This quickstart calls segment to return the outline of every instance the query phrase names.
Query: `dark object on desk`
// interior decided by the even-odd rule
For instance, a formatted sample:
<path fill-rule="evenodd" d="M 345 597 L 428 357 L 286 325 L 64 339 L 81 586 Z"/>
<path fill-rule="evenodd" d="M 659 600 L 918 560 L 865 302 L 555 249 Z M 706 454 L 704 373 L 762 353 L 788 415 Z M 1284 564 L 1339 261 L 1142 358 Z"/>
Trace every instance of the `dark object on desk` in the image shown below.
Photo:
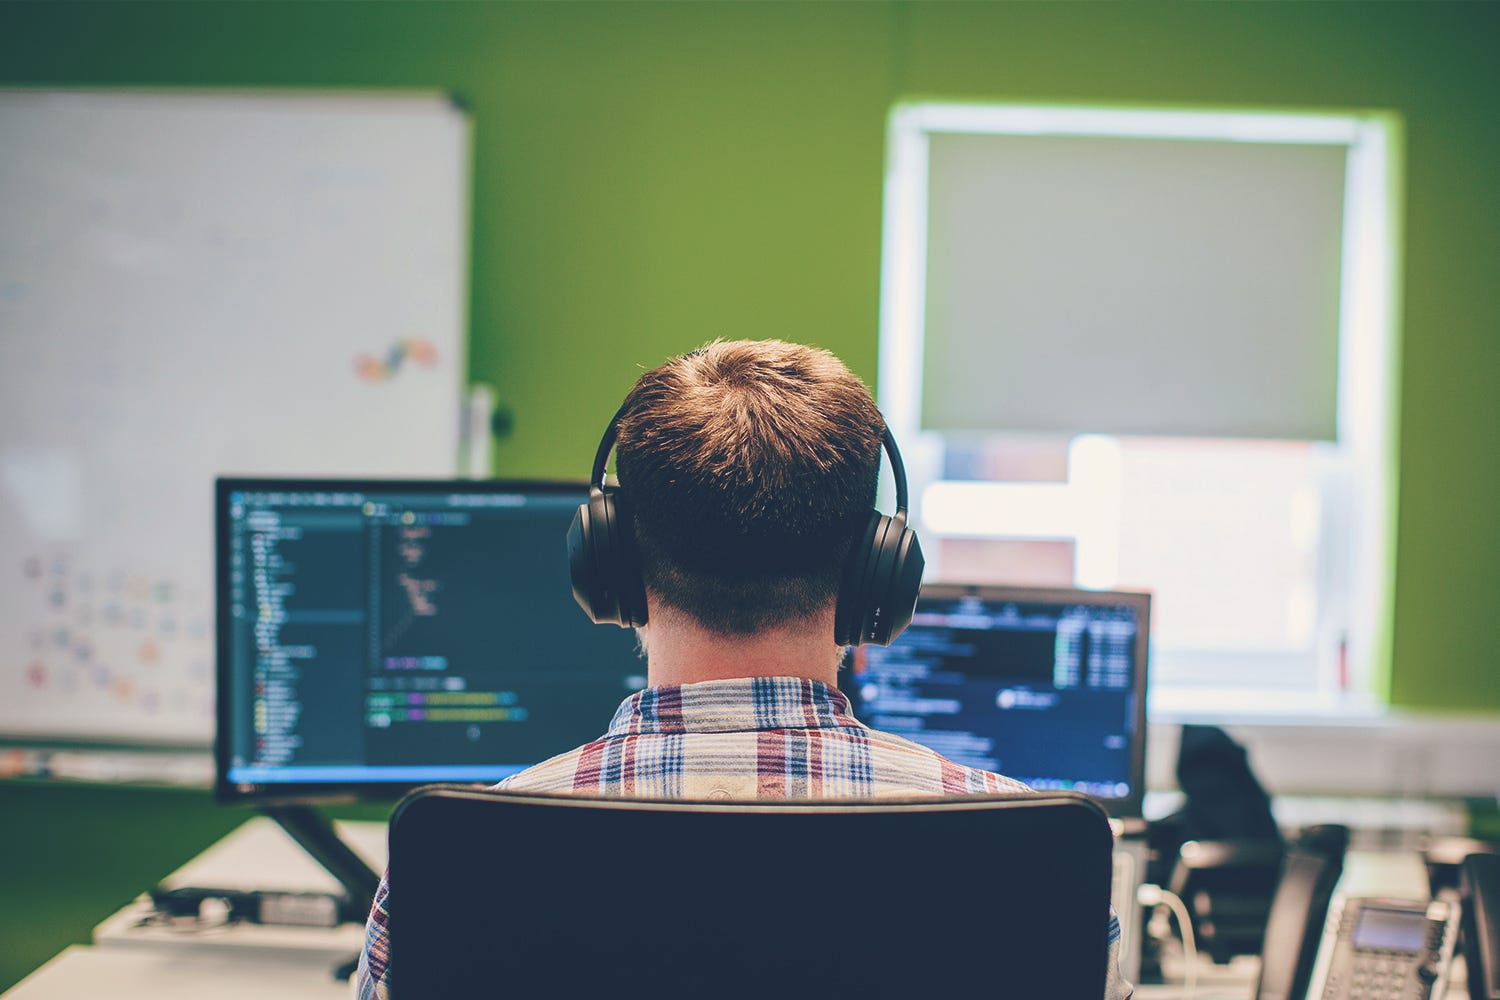
<path fill-rule="evenodd" d="M 1462 944 L 1466 961 L 1470 1000 L 1500 1000 L 1500 855 L 1489 853 L 1468 855 L 1461 863 L 1459 884 L 1462 902 Z"/>
<path fill-rule="evenodd" d="M 1254 1000 L 1302 1000 L 1308 993 L 1333 891 L 1341 875 L 1349 838 L 1347 826 L 1327 825 L 1306 828 L 1287 851 L 1264 931 L 1263 956 Z"/>
<path fill-rule="evenodd" d="M 907 800 L 696 802 L 587 798 L 441 788 L 414 792 L 397 807 L 390 827 L 391 973 L 395 998 L 478 995 L 585 996 L 618 993 L 622 982 L 647 983 L 652 996 L 967 996 L 978 981 L 1002 997 L 1099 997 L 1104 987 L 1112 838 L 1104 811 L 1083 796 L 1070 793 Z"/>
<path fill-rule="evenodd" d="M 173 889 L 159 888 L 149 893 L 155 911 L 151 921 L 186 922 L 205 928 L 240 921 L 270 925 L 316 927 L 334 927 L 341 923 L 344 899 L 328 893 L 251 891 L 215 888 L 182 887 Z M 205 910 L 217 911 L 218 916 L 210 920 Z"/>
<path fill-rule="evenodd" d="M 1199 947 L 1220 963 L 1227 963 L 1235 954 L 1258 954 L 1281 869 L 1283 841 L 1270 807 L 1270 799 L 1249 767 L 1246 750 L 1216 726 L 1182 726 L 1176 777 L 1186 800 L 1180 810 L 1151 824 L 1149 835 L 1152 853 L 1147 880 L 1167 887 L 1183 899 L 1189 911 Z M 1143 958 L 1143 968 L 1153 964 Z"/>
<path fill-rule="evenodd" d="M 1475 854 L 1500 854 L 1500 845 L 1489 841 L 1459 836 L 1439 836 L 1428 839 L 1423 845 L 1421 851 L 1428 878 L 1430 896 L 1436 897 L 1442 889 L 1459 889 L 1460 867 L 1466 858 Z"/>

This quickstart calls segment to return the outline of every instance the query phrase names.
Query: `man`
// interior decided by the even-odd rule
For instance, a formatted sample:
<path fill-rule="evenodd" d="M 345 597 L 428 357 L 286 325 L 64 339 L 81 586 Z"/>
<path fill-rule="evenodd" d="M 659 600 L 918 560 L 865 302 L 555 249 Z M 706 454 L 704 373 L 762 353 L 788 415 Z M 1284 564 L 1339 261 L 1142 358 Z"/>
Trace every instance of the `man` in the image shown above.
<path fill-rule="evenodd" d="M 885 424 L 866 387 L 826 351 L 776 341 L 718 342 L 643 374 L 629 393 L 617 417 L 618 502 L 628 514 L 645 606 L 639 637 L 646 654 L 648 688 L 625 699 L 603 737 L 510 777 L 500 787 L 539 792 L 707 799 L 875 797 L 1029 791 L 1009 778 L 957 764 L 902 737 L 871 730 L 854 718 L 836 682 L 843 649 L 834 641 L 841 586 L 853 547 L 864 543 L 874 504 Z M 382 885 L 371 914 L 359 977 L 361 997 L 384 997 L 387 968 L 386 887 Z M 1118 925 L 1111 915 L 1108 999 L 1123 1000 L 1131 993 L 1117 973 Z"/>

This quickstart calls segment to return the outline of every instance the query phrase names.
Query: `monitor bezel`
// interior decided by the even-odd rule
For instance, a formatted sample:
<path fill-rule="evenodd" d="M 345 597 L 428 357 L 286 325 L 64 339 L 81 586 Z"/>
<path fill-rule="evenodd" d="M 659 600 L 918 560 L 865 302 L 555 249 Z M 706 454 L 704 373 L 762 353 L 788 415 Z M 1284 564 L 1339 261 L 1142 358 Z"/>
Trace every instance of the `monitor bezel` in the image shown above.
<path fill-rule="evenodd" d="M 266 805 L 367 801 L 394 802 L 412 789 L 444 780 L 412 781 L 245 783 L 228 780 L 230 754 L 232 633 L 228 627 L 232 585 L 228 570 L 230 538 L 230 495 L 236 492 L 400 492 L 437 495 L 446 494 L 526 493 L 575 496 L 586 503 L 589 487 L 587 481 L 547 480 L 342 477 L 291 477 L 218 476 L 215 480 L 214 507 L 215 535 L 215 677 L 214 796 L 223 804 Z M 567 560 L 563 536 L 558 537 L 558 561 Z"/>
<path fill-rule="evenodd" d="M 918 596 L 917 611 L 921 611 L 924 600 L 949 601 L 971 596 L 989 602 L 1073 604 L 1107 607 L 1129 607 L 1136 611 L 1139 623 L 1134 650 L 1136 665 L 1132 686 L 1132 713 L 1136 736 L 1132 741 L 1130 768 L 1131 794 L 1122 798 L 1090 797 L 1112 817 L 1119 819 L 1140 819 L 1143 814 L 1147 728 L 1147 677 L 1148 673 L 1151 593 L 1146 591 L 1098 590 L 1010 585 L 935 582 L 923 584 Z M 852 671 L 843 671 L 840 676 L 848 676 L 852 684 Z"/>

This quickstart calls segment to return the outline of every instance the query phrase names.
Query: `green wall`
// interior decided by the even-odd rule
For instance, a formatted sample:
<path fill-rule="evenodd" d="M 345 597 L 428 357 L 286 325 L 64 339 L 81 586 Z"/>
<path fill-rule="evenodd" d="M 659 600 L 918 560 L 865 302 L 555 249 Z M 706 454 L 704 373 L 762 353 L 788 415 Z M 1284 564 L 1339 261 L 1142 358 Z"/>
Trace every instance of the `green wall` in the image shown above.
<path fill-rule="evenodd" d="M 1405 121 L 1408 148 L 1398 543 L 1392 699 L 1401 706 L 1500 710 L 1500 688 L 1481 621 L 1500 600 L 1500 538 L 1491 500 L 1500 490 L 1495 441 L 1500 424 L 1500 115 L 1500 5 L 1424 3 L 1255 4 L 1039 3 L 351 3 L 0 2 L 0 83 L 444 88 L 464 96 L 475 114 L 475 165 L 471 377 L 493 383 L 514 414 L 514 432 L 496 446 L 500 475 L 582 477 L 603 423 L 637 370 L 712 337 L 780 336 L 827 345 L 871 382 L 875 376 L 884 115 L 896 98 L 921 97 L 1394 109 Z"/>

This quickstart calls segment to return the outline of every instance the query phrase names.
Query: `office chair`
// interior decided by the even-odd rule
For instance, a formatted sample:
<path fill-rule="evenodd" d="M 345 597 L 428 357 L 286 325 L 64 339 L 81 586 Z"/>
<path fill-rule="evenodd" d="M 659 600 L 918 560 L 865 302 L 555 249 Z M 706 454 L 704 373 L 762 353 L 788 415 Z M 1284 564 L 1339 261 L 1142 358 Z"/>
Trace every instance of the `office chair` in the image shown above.
<path fill-rule="evenodd" d="M 391 981 L 393 997 L 566 996 L 967 996 L 1094 998 L 1104 989 L 1112 836 L 1099 806 L 1074 793 L 887 800 L 704 802 L 588 798 L 437 787 L 415 791 L 396 807 L 389 834 Z"/>
<path fill-rule="evenodd" d="M 1190 840 L 1181 846 L 1168 887 L 1183 900 L 1190 915 L 1198 948 L 1220 964 L 1226 964 L 1236 955 L 1258 955 L 1262 952 L 1265 930 L 1282 869 L 1284 848 L 1280 840 Z"/>
<path fill-rule="evenodd" d="M 1460 888 L 1463 908 L 1462 915 L 1463 946 L 1466 960 L 1470 1000 L 1500 1000 L 1500 855 L 1486 852 L 1470 854 L 1460 864 Z"/>
<path fill-rule="evenodd" d="M 1253 1000 L 1302 1000 L 1308 993 L 1332 896 L 1342 873 L 1349 840 L 1349 829 L 1343 825 L 1327 824 L 1306 827 L 1286 850 L 1276 891 L 1265 923 L 1261 965 Z"/>
<path fill-rule="evenodd" d="M 1152 853 L 1146 880 L 1165 886 L 1185 902 L 1199 948 L 1219 963 L 1227 963 L 1236 954 L 1260 954 L 1265 927 L 1280 874 L 1284 845 L 1267 793 L 1252 769 L 1246 749 L 1218 726 L 1183 725 L 1181 730 L 1176 773 L 1186 801 L 1181 809 L 1150 824 L 1148 838 Z M 1149 947 L 1143 957 L 1143 978 L 1149 978 L 1156 959 Z"/>

